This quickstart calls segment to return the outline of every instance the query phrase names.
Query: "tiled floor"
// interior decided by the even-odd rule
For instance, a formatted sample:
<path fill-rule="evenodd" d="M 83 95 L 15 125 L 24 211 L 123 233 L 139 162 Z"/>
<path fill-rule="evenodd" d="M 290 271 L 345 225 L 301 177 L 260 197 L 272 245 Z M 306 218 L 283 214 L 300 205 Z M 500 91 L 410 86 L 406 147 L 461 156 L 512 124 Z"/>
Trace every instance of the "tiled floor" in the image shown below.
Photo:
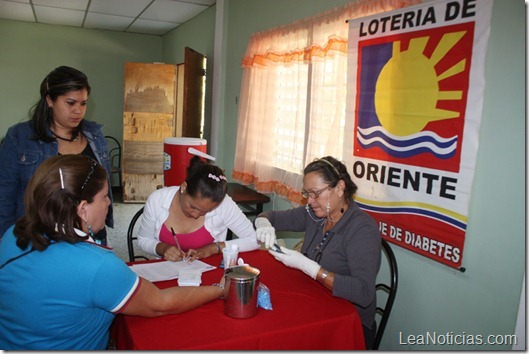
<path fill-rule="evenodd" d="M 129 261 L 127 242 L 127 231 L 130 223 L 135 213 L 144 206 L 142 204 L 122 203 L 122 200 L 120 191 L 114 187 L 113 189 L 114 205 L 113 203 L 114 211 L 114 228 L 107 228 L 108 239 L 117 256 L 125 261 Z M 135 252 L 138 252 L 136 248 Z"/>

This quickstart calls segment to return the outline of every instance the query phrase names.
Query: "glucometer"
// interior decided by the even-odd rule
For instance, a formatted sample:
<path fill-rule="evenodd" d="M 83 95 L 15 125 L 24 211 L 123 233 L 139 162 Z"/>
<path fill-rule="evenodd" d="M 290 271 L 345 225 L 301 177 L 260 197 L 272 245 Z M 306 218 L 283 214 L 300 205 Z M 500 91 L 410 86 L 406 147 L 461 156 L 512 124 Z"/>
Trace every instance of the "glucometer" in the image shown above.
<path fill-rule="evenodd" d="M 281 253 L 285 254 L 284 253 L 281 249 L 279 245 L 276 243 L 275 243 L 271 246 L 271 250 L 275 252 Z"/>

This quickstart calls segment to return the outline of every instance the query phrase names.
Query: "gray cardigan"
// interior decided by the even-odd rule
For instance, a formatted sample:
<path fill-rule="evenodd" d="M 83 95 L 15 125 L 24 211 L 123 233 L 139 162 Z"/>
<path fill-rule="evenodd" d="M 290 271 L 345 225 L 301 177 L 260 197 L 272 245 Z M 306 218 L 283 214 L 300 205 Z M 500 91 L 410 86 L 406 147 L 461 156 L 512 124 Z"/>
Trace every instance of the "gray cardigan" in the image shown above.
<path fill-rule="evenodd" d="M 350 200 L 349 208 L 338 222 L 329 232 L 331 232 L 326 241 L 322 246 L 323 251 L 319 264 L 325 269 L 334 273 L 334 280 L 333 295 L 353 302 L 356 306 L 364 326 L 372 328 L 375 319 L 376 305 L 375 283 L 381 260 L 381 238 L 376 221 L 365 212 L 360 209 L 354 201 Z M 302 253 L 314 261 L 318 252 L 313 250 L 320 244 L 323 237 L 323 220 L 317 222 L 318 218 L 310 211 L 310 216 L 305 206 L 283 211 L 268 211 L 260 214 L 268 219 L 277 231 L 292 231 L 305 232 Z"/>

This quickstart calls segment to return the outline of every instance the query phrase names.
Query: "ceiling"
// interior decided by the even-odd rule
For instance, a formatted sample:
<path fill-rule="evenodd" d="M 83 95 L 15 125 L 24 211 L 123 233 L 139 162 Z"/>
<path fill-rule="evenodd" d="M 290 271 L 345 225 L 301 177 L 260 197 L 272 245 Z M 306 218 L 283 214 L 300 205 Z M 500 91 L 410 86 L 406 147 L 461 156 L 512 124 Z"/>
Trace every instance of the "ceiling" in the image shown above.
<path fill-rule="evenodd" d="M 99 29 L 162 36 L 188 20 L 196 16 L 214 4 L 216 0 L 0 0 L 0 19 L 12 20 L 95 29 Z"/>

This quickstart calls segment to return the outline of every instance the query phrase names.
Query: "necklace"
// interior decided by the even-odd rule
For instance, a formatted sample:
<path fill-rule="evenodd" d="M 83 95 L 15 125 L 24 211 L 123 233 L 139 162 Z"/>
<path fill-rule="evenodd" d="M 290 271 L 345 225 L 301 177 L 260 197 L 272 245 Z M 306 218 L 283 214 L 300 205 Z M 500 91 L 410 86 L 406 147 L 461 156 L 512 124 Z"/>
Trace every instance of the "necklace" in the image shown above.
<path fill-rule="evenodd" d="M 79 140 L 79 133 L 75 131 L 72 134 L 72 138 L 70 139 L 65 138 L 58 135 L 55 132 L 51 131 L 54 136 L 59 139 L 65 141 L 71 142 L 75 142 Z"/>
<path fill-rule="evenodd" d="M 322 257 L 323 252 L 329 243 L 331 238 L 335 233 L 331 231 L 325 231 L 325 224 L 326 224 L 325 220 L 321 226 L 322 238 L 319 244 L 315 248 L 311 250 L 311 247 L 315 239 L 319 232 L 319 226 L 316 230 L 306 250 L 303 255 L 312 259 L 319 263 Z M 311 257 L 307 254 L 310 253 Z"/>

